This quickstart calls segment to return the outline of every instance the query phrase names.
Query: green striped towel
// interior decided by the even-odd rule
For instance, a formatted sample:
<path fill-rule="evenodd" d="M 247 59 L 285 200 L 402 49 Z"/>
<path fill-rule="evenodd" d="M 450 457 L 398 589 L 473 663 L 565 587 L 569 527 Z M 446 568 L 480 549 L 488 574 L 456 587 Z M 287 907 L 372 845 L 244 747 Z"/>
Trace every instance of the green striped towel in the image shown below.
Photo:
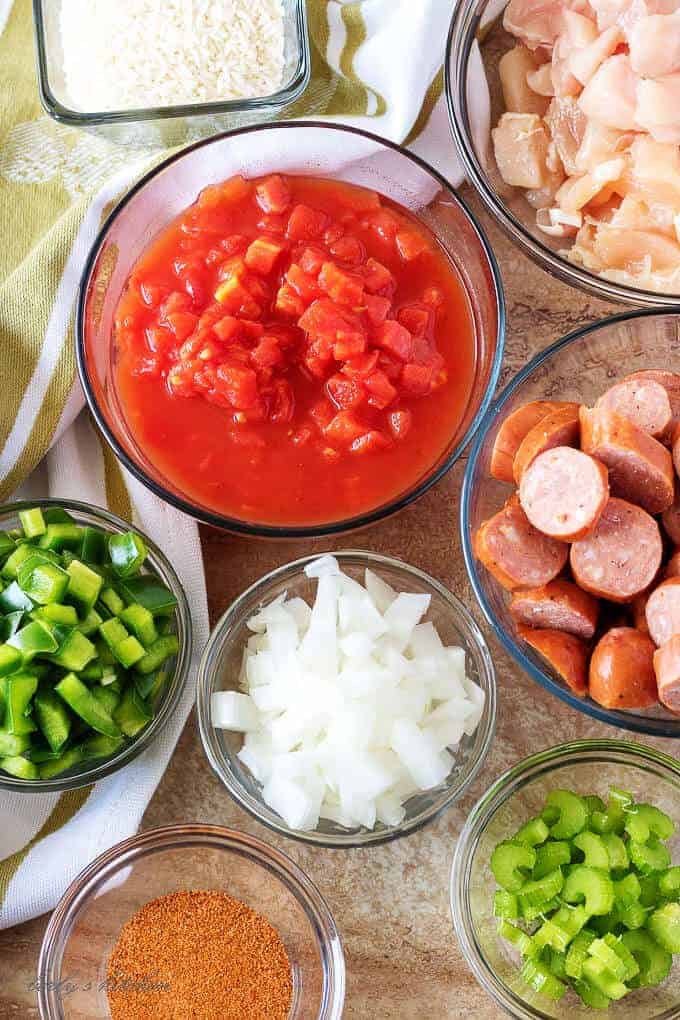
<path fill-rule="evenodd" d="M 199 652 L 207 638 L 207 606 L 196 524 L 156 499 L 119 466 L 82 411 L 83 399 L 76 381 L 73 342 L 73 298 L 85 257 L 107 210 L 158 153 L 120 149 L 95 136 L 54 124 L 41 110 L 35 85 L 31 0 L 0 0 L 0 339 L 2 354 L 0 365 L 0 501 L 10 498 L 30 475 L 31 494 L 73 497 L 107 506 L 144 529 L 170 554 L 194 607 L 195 647 Z M 289 113 L 293 116 L 325 116 L 364 125 L 377 133 L 412 145 L 450 177 L 458 178 L 442 97 L 442 62 L 452 0 L 308 0 L 314 76 L 307 92 Z M 0 927 L 10 926 L 51 909 L 76 874 L 97 854 L 134 832 L 166 766 L 193 702 L 194 690 L 190 684 L 174 720 L 156 745 L 128 768 L 91 788 L 61 795 L 0 794 Z"/>

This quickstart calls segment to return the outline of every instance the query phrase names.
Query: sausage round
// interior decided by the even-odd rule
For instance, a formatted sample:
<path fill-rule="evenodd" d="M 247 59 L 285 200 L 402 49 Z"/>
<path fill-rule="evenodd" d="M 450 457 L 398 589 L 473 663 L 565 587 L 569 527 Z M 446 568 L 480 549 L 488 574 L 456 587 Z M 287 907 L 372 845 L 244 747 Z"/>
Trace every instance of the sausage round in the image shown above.
<path fill-rule="evenodd" d="M 498 480 L 513 483 L 513 462 L 518 449 L 522 441 L 531 428 L 549 413 L 562 404 L 549 401 L 533 401 L 516 409 L 503 420 L 495 439 L 491 455 L 490 468 L 490 474 Z"/>
<path fill-rule="evenodd" d="M 578 405 L 569 405 L 554 410 L 539 421 L 525 436 L 518 449 L 513 462 L 513 474 L 516 484 L 520 484 L 523 473 L 539 454 L 558 446 L 578 446 L 580 434 L 579 413 Z"/>
<path fill-rule="evenodd" d="M 474 539 L 475 554 L 482 563 L 503 586 L 509 589 L 539 587 L 554 579 L 564 568 L 568 553 L 567 546 L 544 535 L 531 525 L 516 496 L 513 496 L 499 512 L 481 525 Z"/>
<path fill-rule="evenodd" d="M 676 373 L 663 370 L 649 369 L 651 370 L 643 370 L 632 374 L 626 378 L 629 380 L 651 380 L 658 383 L 664 387 L 667 393 L 669 399 L 673 421 L 674 424 L 680 421 L 680 375 Z"/>
<path fill-rule="evenodd" d="M 609 482 L 612 494 L 635 503 L 652 514 L 662 513 L 672 504 L 674 496 L 674 477 L 672 460 L 667 449 L 628 420 L 607 409 L 597 408 L 581 408 L 581 445 L 583 450 L 595 457 L 607 466 L 609 473 Z"/>
<path fill-rule="evenodd" d="M 595 408 L 612 411 L 629 420 L 641 430 L 662 442 L 669 440 L 672 422 L 672 412 L 667 390 L 656 379 L 628 377 L 610 388 L 596 401 Z"/>
<path fill-rule="evenodd" d="M 680 713 L 680 635 L 675 635 L 667 642 L 655 651 L 653 660 L 658 690 L 658 697 L 662 704 L 672 712 Z"/>
<path fill-rule="evenodd" d="M 680 487 L 676 478 L 673 504 L 662 513 L 662 524 L 665 531 L 668 536 L 675 545 L 680 545 Z"/>
<path fill-rule="evenodd" d="M 597 524 L 591 533 L 571 546 L 570 561 L 575 581 L 583 588 L 593 594 L 617 603 L 629 602 L 653 583 L 661 563 L 662 543 L 659 528 L 655 520 L 641 508 L 613 496 L 608 502 Z"/>
<path fill-rule="evenodd" d="M 630 627 L 616 627 L 606 632 L 595 647 L 590 660 L 589 675 L 589 692 L 591 697 L 605 708 L 624 709 L 653 707 L 658 702 L 657 685 L 653 662 L 655 647 L 651 639 L 640 631 Z"/>
<path fill-rule="evenodd" d="M 510 613 L 517 622 L 533 628 L 552 629 L 569 633 L 586 640 L 593 638 L 597 624 L 599 609 L 598 600 L 571 582 L 559 578 L 542 587 L 515 592 L 510 603 Z"/>
<path fill-rule="evenodd" d="M 675 426 L 672 439 L 672 459 L 675 470 L 678 475 L 680 475 L 680 424 Z"/>
<path fill-rule="evenodd" d="M 650 636 L 657 646 L 663 645 L 675 634 L 680 634 L 680 578 L 673 577 L 661 583 L 648 597 L 645 613 Z"/>
<path fill-rule="evenodd" d="M 607 503 L 609 496 L 608 474 L 605 466 L 586 453 L 566 446 L 559 446 L 538 455 L 523 473 L 519 491 L 520 502 L 531 523 L 543 533 L 561 541 L 574 541 L 588 534 L 596 524 Z"/>
<path fill-rule="evenodd" d="M 575 635 L 552 629 L 533 629 L 519 624 L 516 629 L 520 637 L 542 656 L 573 692 L 583 698 L 587 692 L 588 646 Z"/>

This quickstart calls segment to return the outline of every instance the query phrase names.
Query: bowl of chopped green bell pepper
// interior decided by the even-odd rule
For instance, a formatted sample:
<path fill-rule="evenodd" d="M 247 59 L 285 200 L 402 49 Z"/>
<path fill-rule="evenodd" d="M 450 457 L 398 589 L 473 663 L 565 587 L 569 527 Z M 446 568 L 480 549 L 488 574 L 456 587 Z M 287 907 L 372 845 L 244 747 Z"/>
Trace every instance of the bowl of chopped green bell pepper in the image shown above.
<path fill-rule="evenodd" d="M 104 509 L 68 500 L 44 500 L 39 503 L 17 502 L 0 508 L 0 788 L 33 792 L 72 789 L 95 782 L 124 766 L 149 746 L 163 728 L 178 704 L 187 675 L 191 652 L 191 622 L 186 598 L 176 573 L 160 549 L 143 534 Z"/>
<path fill-rule="evenodd" d="M 500 777 L 474 807 L 458 841 L 451 875 L 451 904 L 454 926 L 463 955 L 479 983 L 510 1015 L 527 1020 L 587 1017 L 595 1010 L 628 1020 L 667 1020 L 680 1016 L 680 761 L 650 747 L 621 741 L 589 740 L 557 746 L 523 760 Z"/>

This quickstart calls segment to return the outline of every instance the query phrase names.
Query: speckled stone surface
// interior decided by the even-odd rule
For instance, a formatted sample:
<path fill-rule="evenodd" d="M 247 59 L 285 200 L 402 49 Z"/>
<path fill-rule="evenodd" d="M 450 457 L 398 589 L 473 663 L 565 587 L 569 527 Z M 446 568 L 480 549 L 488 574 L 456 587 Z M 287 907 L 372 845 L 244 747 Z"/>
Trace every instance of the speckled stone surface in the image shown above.
<path fill-rule="evenodd" d="M 289 841 L 277 840 L 234 804 L 206 765 L 192 714 L 169 767 L 144 817 L 144 827 L 199 820 L 239 828 L 276 843 L 305 869 L 327 899 L 344 940 L 348 975 L 345 1017 L 351 1020 L 417 1020 L 425 1015 L 435 1020 L 464 1017 L 486 1020 L 504 1015 L 476 984 L 459 951 L 451 926 L 448 896 L 449 873 L 456 837 L 472 804 L 501 771 L 526 755 L 563 740 L 591 736 L 623 736 L 621 732 L 593 722 L 537 687 L 492 643 L 499 688 L 498 726 L 492 751 L 466 798 L 418 835 L 368 851 L 333 852 L 308 848 Z M 508 306 L 508 334 L 501 383 L 505 383 L 533 354 L 566 332 L 617 310 L 555 281 L 521 255 L 478 209 L 501 264 Z M 319 551 L 351 545 L 394 555 L 432 573 L 463 598 L 480 620 L 467 583 L 457 535 L 458 500 L 464 465 L 460 462 L 437 487 L 395 518 L 347 538 L 315 544 Z M 240 591 L 270 569 L 309 551 L 310 543 L 259 543 L 205 529 L 203 536 L 211 617 L 214 622 Z M 42 918 L 0 934 L 0 1019 L 27 1020 L 38 1015 L 31 987 L 46 919 Z M 669 751 L 669 741 L 644 740 Z"/>

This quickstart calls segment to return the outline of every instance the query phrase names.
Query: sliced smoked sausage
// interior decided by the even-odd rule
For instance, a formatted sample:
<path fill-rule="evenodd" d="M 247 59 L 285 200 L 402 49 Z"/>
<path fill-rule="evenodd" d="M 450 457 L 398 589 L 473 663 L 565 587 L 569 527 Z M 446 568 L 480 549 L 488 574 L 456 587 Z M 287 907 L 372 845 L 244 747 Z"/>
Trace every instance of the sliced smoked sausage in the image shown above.
<path fill-rule="evenodd" d="M 533 628 L 550 629 L 566 632 L 587 640 L 593 637 L 597 624 L 599 609 L 599 601 L 570 581 L 559 578 L 542 587 L 514 592 L 510 605 L 510 613 L 517 622 Z"/>
<path fill-rule="evenodd" d="M 649 593 L 645 592 L 638 595 L 632 600 L 630 604 L 633 626 L 638 630 L 647 635 L 649 634 L 649 630 L 646 617 L 646 607 Z"/>
<path fill-rule="evenodd" d="M 671 712 L 680 713 L 680 635 L 675 635 L 654 653 L 654 663 L 659 699 Z"/>
<path fill-rule="evenodd" d="M 677 478 L 675 482 L 674 499 L 672 505 L 663 512 L 662 517 L 662 524 L 666 533 L 674 545 L 680 545 L 680 487 Z"/>
<path fill-rule="evenodd" d="M 474 538 L 474 548 L 476 556 L 501 584 L 508 589 L 539 587 L 554 579 L 562 570 L 566 563 L 568 552 L 567 546 L 544 535 L 531 525 L 516 496 L 512 496 L 500 512 L 481 525 Z"/>
<path fill-rule="evenodd" d="M 615 627 L 606 632 L 593 650 L 589 668 L 589 693 L 593 699 L 604 707 L 619 709 L 647 708 L 658 703 L 657 685 L 653 662 L 655 647 L 650 637 L 635 628 L 627 627 Z"/>
<path fill-rule="evenodd" d="M 578 446 L 580 436 L 579 405 L 573 404 L 558 408 L 545 416 L 526 434 L 518 449 L 513 462 L 513 474 L 516 484 L 520 484 L 523 473 L 538 455 L 557 446 Z"/>
<path fill-rule="evenodd" d="M 581 448 L 606 465 L 609 472 L 609 484 L 613 495 L 618 496 L 640 506 L 651 514 L 661 513 L 672 504 L 674 496 L 673 464 L 668 450 L 660 443 L 635 426 L 631 421 L 605 408 L 581 408 Z"/>
<path fill-rule="evenodd" d="M 543 657 L 575 694 L 584 697 L 587 691 L 588 649 L 587 644 L 574 635 L 559 630 L 547 629 L 533 629 L 520 624 L 517 628 L 518 635 Z"/>
<path fill-rule="evenodd" d="M 669 371 L 663 370 L 651 369 L 649 370 L 643 370 L 632 374 L 625 379 L 630 380 L 651 380 L 657 382 L 665 388 L 669 399 L 673 421 L 674 425 L 680 422 L 680 375 Z"/>
<path fill-rule="evenodd" d="M 520 502 L 531 523 L 543 533 L 561 541 L 572 541 L 582 538 L 594 528 L 607 503 L 609 496 L 608 474 L 605 466 L 585 452 L 566 446 L 559 446 L 538 455 L 523 473 L 519 490 Z"/>
<path fill-rule="evenodd" d="M 680 634 L 680 577 L 672 577 L 662 582 L 648 597 L 645 612 L 649 633 L 656 646 L 664 645 L 673 635 Z"/>
<path fill-rule="evenodd" d="M 662 442 L 669 442 L 673 417 L 668 392 L 658 381 L 650 378 L 628 377 L 610 388 L 596 401 L 595 408 L 609 410 L 629 420 L 644 432 Z"/>
<path fill-rule="evenodd" d="M 575 581 L 583 588 L 593 594 L 617 603 L 629 602 L 637 595 L 645 591 L 654 580 L 661 564 L 662 544 L 659 528 L 655 520 L 640 507 L 613 496 L 608 502 L 597 524 L 591 533 L 571 546 L 570 561 Z"/>
<path fill-rule="evenodd" d="M 490 462 L 490 474 L 498 480 L 513 483 L 513 462 L 518 449 L 522 441 L 531 428 L 549 413 L 558 407 L 562 406 L 561 403 L 548 401 L 533 401 L 518 408 L 506 417 L 500 427 L 495 439 Z"/>

